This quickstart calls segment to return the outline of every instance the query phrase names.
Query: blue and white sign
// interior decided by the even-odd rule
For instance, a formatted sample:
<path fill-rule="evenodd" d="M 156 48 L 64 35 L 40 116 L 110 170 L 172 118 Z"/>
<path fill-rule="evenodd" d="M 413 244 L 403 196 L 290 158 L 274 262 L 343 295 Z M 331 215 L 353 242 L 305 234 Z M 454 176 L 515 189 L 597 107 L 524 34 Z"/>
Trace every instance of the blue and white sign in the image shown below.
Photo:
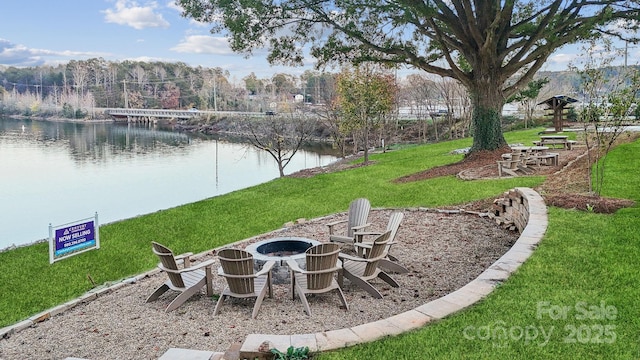
<path fill-rule="evenodd" d="M 99 248 L 99 234 L 98 215 L 96 213 L 94 218 L 89 218 L 66 224 L 54 227 L 49 225 L 50 254 L 50 263 L 86 251 Z"/>

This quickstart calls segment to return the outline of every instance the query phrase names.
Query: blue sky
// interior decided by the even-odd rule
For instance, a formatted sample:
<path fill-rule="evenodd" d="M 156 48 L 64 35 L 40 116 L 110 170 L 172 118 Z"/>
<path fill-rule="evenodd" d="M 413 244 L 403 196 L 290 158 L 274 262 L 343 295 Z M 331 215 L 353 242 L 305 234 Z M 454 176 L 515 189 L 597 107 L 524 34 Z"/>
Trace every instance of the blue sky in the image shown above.
<path fill-rule="evenodd" d="M 210 33 L 210 25 L 197 23 L 180 15 L 181 11 L 172 0 L 145 1 L 121 0 L 0 0 L 0 65 L 19 67 L 61 63 L 100 57 L 112 61 L 128 60 L 182 62 L 192 66 L 220 67 L 239 79 L 253 72 L 259 77 L 270 77 L 277 72 L 302 73 L 305 69 L 288 67 L 271 67 L 266 60 L 266 51 L 257 50 L 252 58 L 246 59 L 241 55 L 232 52 L 224 38 Z"/>
<path fill-rule="evenodd" d="M 181 10 L 170 0 L 0 0 L 0 65 L 21 67 L 48 64 L 66 63 L 70 60 L 81 60 L 100 57 L 112 61 L 134 60 L 149 61 L 183 62 L 191 66 L 218 67 L 228 71 L 238 81 L 253 71 L 259 78 L 266 78 L 280 72 L 296 75 L 301 74 L 306 68 L 272 67 L 266 62 L 266 51 L 257 50 L 249 60 L 231 51 L 225 39 L 219 35 L 211 35 L 209 24 L 200 24 L 180 16 Z M 565 70 L 568 63 L 580 53 L 575 46 L 562 48 L 552 55 L 543 70 Z M 640 53 L 638 46 L 629 49 L 629 64 L 637 64 Z M 306 69 L 312 68 L 313 62 L 309 59 Z"/>

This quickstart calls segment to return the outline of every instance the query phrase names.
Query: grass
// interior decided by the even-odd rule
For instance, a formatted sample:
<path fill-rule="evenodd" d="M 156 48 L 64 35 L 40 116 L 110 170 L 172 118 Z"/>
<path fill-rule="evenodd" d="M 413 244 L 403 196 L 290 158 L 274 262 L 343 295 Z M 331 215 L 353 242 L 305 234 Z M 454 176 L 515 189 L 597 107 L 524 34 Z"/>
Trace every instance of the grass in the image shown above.
<path fill-rule="evenodd" d="M 640 358 L 640 309 L 637 304 L 640 293 L 637 283 L 640 273 L 637 261 L 640 256 L 640 207 L 622 209 L 611 216 L 550 207 L 548 231 L 536 252 L 514 275 L 480 304 L 460 313 L 411 333 L 334 352 L 320 354 L 317 359 L 414 359 L 418 358 L 475 359 L 573 359 L 596 358 L 635 359 Z M 640 160 L 635 156 L 640 150 L 640 141 L 618 147 L 610 154 L 607 165 L 606 184 L 603 195 L 640 201 L 639 182 L 635 176 L 640 166 Z"/>
<path fill-rule="evenodd" d="M 305 179 L 286 178 L 191 204 L 107 225 L 100 227 L 102 248 L 49 265 L 47 243 L 0 253 L 0 283 L 6 291 L 0 292 L 0 326 L 6 326 L 80 295 L 93 287 L 88 275 L 98 284 L 127 277 L 153 268 L 157 262 L 150 250 L 150 241 L 157 240 L 179 252 L 199 252 L 278 228 L 284 223 L 299 218 L 311 218 L 346 210 L 350 201 L 357 197 L 368 197 L 374 207 L 443 206 L 496 196 L 515 186 L 535 187 L 543 181 L 542 177 L 503 179 L 465 182 L 451 176 L 403 184 L 392 183 L 393 179 L 432 167 L 461 160 L 461 155 L 451 155 L 450 150 L 470 146 L 470 139 L 408 148 L 372 156 L 375 165 Z M 512 277 L 481 303 L 461 313 L 411 333 L 334 352 L 319 354 L 318 359 L 382 359 L 448 358 L 583 358 L 587 356 L 629 358 L 639 357 L 640 312 L 634 304 L 638 296 L 638 268 L 635 261 L 639 254 L 637 230 L 640 217 L 638 206 L 606 215 L 551 208 L 549 229 L 538 250 Z M 639 202 L 638 184 L 634 176 L 639 166 L 637 157 L 626 155 L 639 153 L 640 141 L 617 148 L 608 159 L 605 189 L 606 195 L 632 198 Z M 618 311 L 615 319 L 576 320 L 576 304 L 600 305 L 602 301 Z M 579 340 L 583 341 L 587 330 L 593 333 L 612 325 L 615 338 L 612 343 L 565 343 L 572 326 L 581 331 Z M 534 330 L 554 330 L 548 341 L 501 336 L 501 330 Z M 539 304 L 549 304 L 542 309 L 570 306 L 574 311 L 562 320 L 544 314 L 537 317 Z M 541 129 L 505 133 L 508 142 L 530 143 Z M 482 331 L 493 329 L 487 337 Z"/>

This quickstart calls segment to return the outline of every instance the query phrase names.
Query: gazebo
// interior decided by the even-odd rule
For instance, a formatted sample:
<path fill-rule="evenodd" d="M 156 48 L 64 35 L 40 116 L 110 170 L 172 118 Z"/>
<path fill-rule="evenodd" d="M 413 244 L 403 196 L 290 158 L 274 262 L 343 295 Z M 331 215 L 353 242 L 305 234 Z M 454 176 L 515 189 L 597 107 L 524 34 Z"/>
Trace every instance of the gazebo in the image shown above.
<path fill-rule="evenodd" d="M 556 132 L 563 132 L 563 117 L 565 108 L 568 104 L 577 102 L 579 100 L 563 95 L 557 95 L 552 97 L 537 104 L 538 105 L 545 104 L 549 107 L 547 108 L 552 110 L 553 118 L 553 122 L 554 128 Z"/>

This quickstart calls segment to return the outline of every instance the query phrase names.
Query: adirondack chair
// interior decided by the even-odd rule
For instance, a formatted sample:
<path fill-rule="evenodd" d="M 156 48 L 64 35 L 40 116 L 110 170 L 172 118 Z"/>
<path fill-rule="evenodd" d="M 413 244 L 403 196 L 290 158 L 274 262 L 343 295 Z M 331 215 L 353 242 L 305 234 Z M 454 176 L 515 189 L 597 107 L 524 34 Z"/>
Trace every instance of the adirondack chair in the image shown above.
<path fill-rule="evenodd" d="M 306 296 L 308 294 L 318 294 L 336 290 L 345 309 L 348 310 L 348 306 L 345 297 L 334 276 L 339 271 L 338 260 L 338 255 L 340 251 L 340 246 L 335 243 L 324 243 L 309 248 L 306 252 L 306 270 L 302 270 L 295 260 L 288 260 L 287 263 L 291 271 L 292 296 L 295 301 L 296 291 L 305 308 L 306 313 L 310 316 L 311 312 Z"/>
<path fill-rule="evenodd" d="M 218 251 L 218 255 L 221 265 L 218 269 L 218 275 L 226 277 L 227 285 L 221 294 L 214 310 L 214 316 L 219 313 L 220 307 L 226 297 L 243 298 L 256 298 L 251 318 L 255 319 L 268 289 L 269 297 L 272 297 L 271 274 L 271 270 L 275 263 L 274 261 L 267 261 L 259 272 L 254 272 L 254 264 L 253 255 L 243 250 L 230 248 Z"/>
<path fill-rule="evenodd" d="M 354 235 L 355 231 L 366 229 L 370 225 L 367 221 L 371 207 L 370 202 L 364 198 L 361 198 L 351 201 L 348 211 L 348 219 L 333 222 L 326 224 L 329 229 L 329 240 L 333 242 L 337 242 L 351 244 L 355 242 Z M 336 234 L 336 225 L 347 223 L 346 224 L 346 230 L 344 234 Z"/>
<path fill-rule="evenodd" d="M 164 293 L 170 289 L 181 293 L 166 307 L 165 311 L 169 312 L 176 309 L 192 296 L 200 291 L 200 289 L 206 285 L 206 292 L 208 297 L 213 295 L 211 280 L 212 279 L 211 268 L 215 260 L 208 260 L 191 267 L 190 257 L 193 253 L 187 253 L 175 256 L 169 248 L 156 242 L 152 242 L 152 252 L 157 255 L 161 261 L 157 266 L 162 270 L 167 273 L 168 280 L 152 293 L 146 300 L 147 303 L 156 300 Z M 182 264 L 182 268 L 178 267 Z"/>
<path fill-rule="evenodd" d="M 379 267 L 388 271 L 398 273 L 407 273 L 410 271 L 407 268 L 399 264 L 397 258 L 390 254 L 390 247 L 395 244 L 395 238 L 398 230 L 404 217 L 403 213 L 399 211 L 395 211 L 391 214 L 385 231 L 391 231 L 388 242 L 386 246 L 387 257 L 380 260 Z M 354 245 L 359 256 L 364 256 L 369 249 L 373 246 L 373 242 L 365 241 L 365 237 L 370 236 L 378 236 L 382 234 L 382 232 L 375 232 L 355 231 L 355 241 Z"/>
<path fill-rule="evenodd" d="M 378 265 L 381 259 L 384 259 L 387 255 L 385 250 L 390 237 L 391 231 L 387 231 L 374 240 L 373 245 L 364 258 L 340 253 L 339 257 L 342 262 L 342 270 L 339 271 L 338 280 L 339 286 L 343 288 L 343 278 L 346 277 L 353 283 L 366 291 L 375 298 L 383 298 L 382 294 L 368 282 L 374 279 L 379 278 L 394 287 L 399 287 L 399 284 L 385 272 L 380 269 Z"/>

